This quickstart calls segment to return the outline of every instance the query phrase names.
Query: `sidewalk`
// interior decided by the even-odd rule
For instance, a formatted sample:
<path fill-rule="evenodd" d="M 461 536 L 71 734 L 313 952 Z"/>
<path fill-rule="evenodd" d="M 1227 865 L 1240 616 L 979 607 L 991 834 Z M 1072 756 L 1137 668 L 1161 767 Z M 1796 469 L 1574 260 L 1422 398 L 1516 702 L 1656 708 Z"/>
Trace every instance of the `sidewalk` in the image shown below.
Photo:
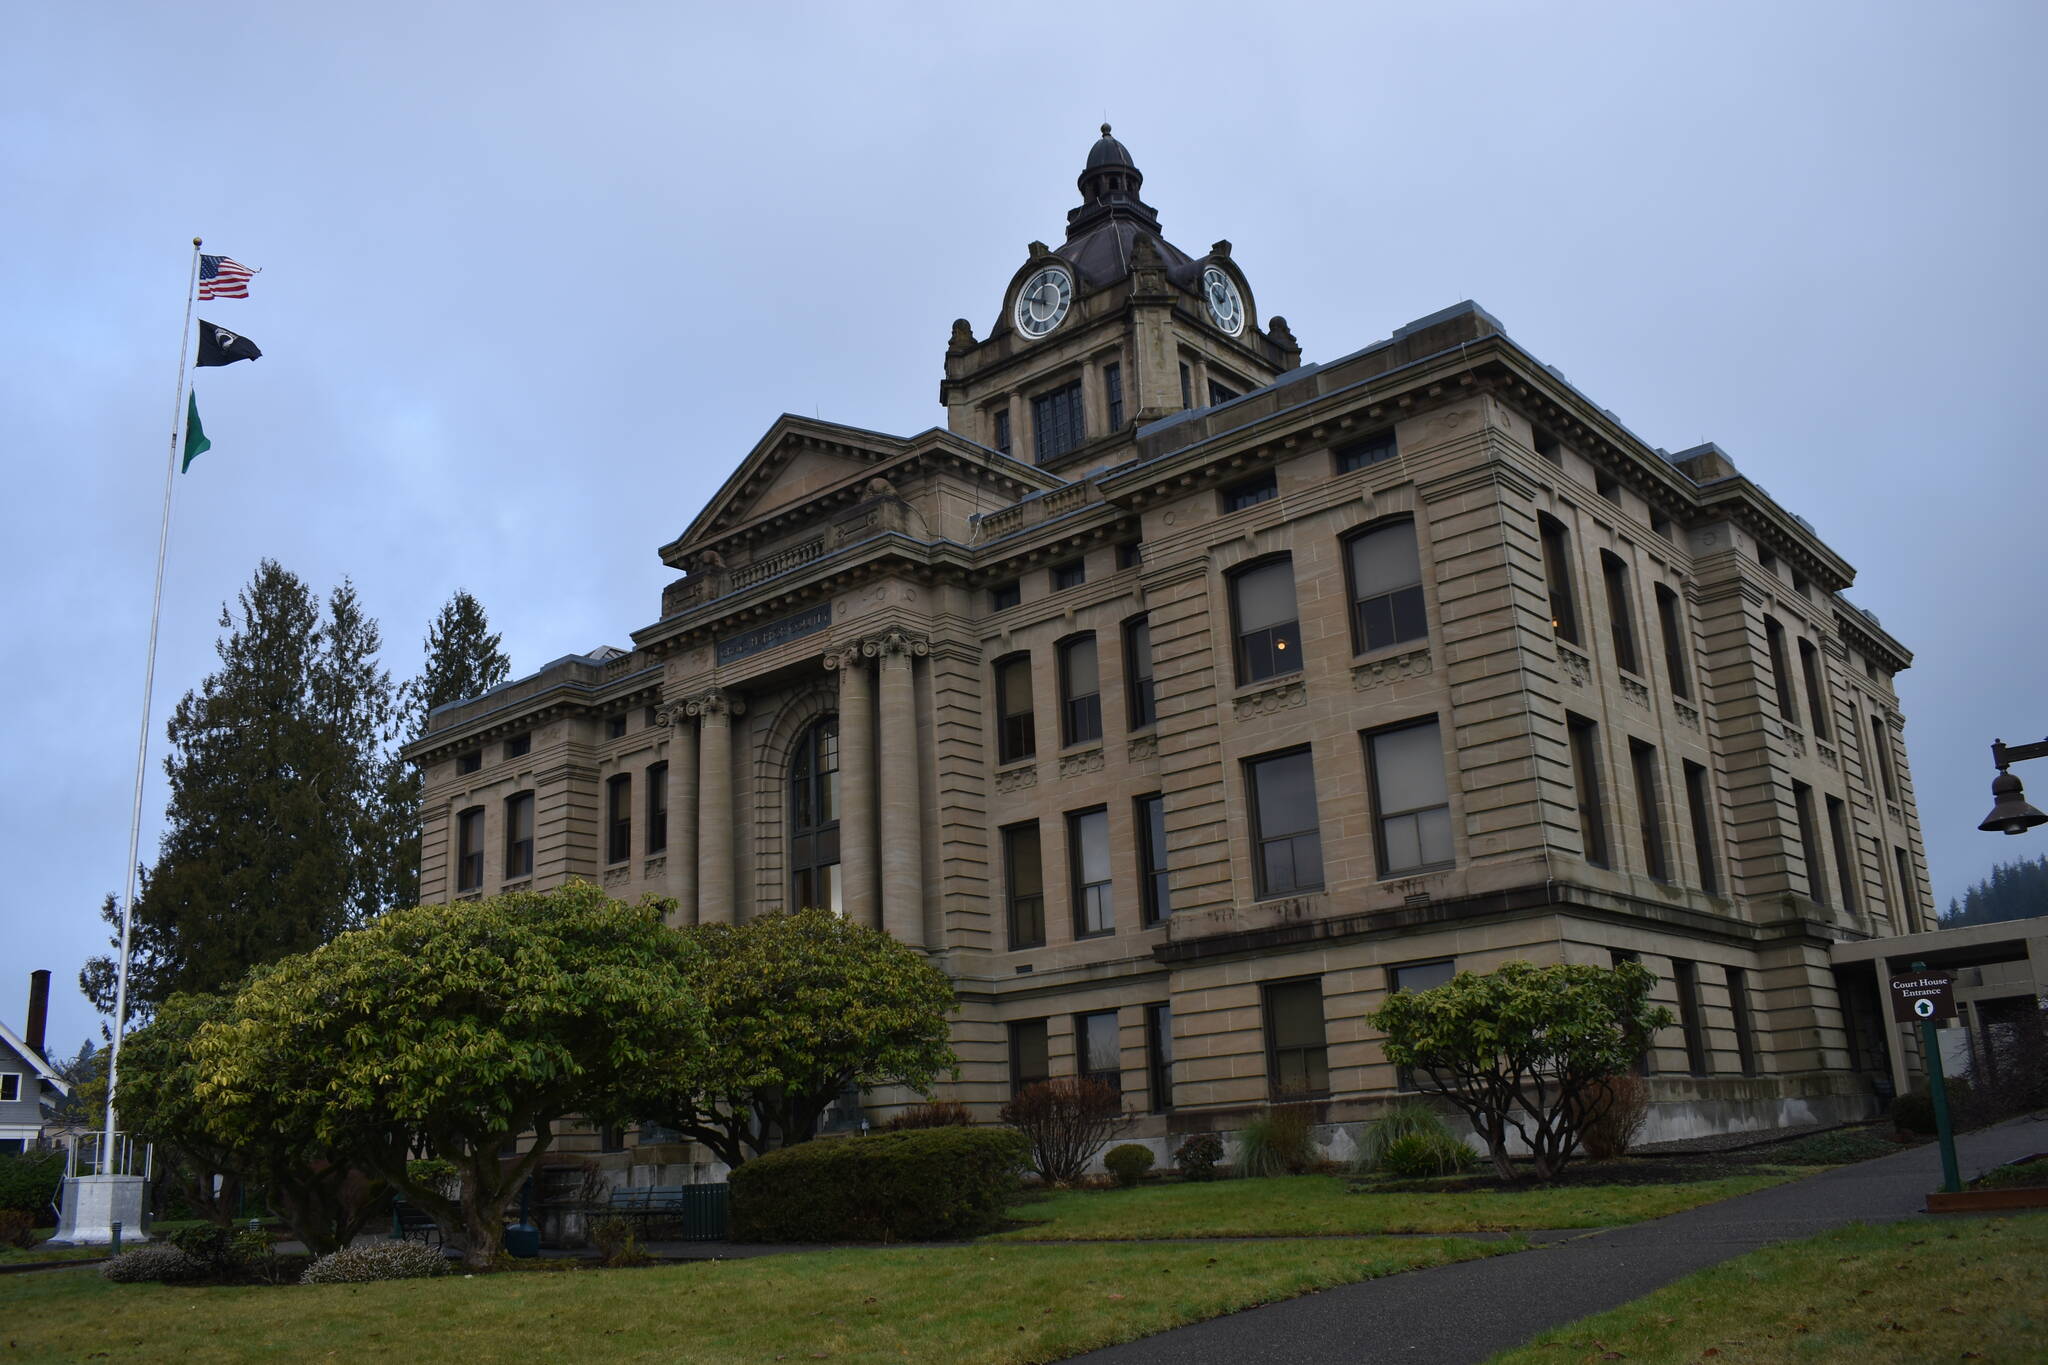
<path fill-rule="evenodd" d="M 1367 1361 L 1410 1360 L 1442 1365 L 1478 1362 L 1550 1329 L 1634 1300 L 1688 1274 L 1773 1243 L 1810 1237 L 1846 1224 L 1891 1222 L 1921 1214 L 1925 1194 L 1940 1187 L 1939 1148 L 1928 1145 L 1653 1221 L 1594 1233 L 1524 1253 L 1430 1269 L 1337 1288 L 1215 1319 L 1073 1358 L 1102 1365 L 1237 1365 L 1358 1365 Z M 1963 1180 L 2017 1157 L 2048 1150 L 2048 1120 L 2019 1119 L 1957 1139 Z"/>

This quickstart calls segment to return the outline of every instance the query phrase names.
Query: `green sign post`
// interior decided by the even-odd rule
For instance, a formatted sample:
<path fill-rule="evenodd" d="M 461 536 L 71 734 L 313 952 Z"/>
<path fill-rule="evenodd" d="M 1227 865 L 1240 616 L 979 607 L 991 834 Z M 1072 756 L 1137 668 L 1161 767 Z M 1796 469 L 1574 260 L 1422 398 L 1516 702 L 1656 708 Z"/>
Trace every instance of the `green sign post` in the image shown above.
<path fill-rule="evenodd" d="M 1961 1185 L 1936 1025 L 1942 1021 L 1956 1017 L 1951 979 L 1945 974 L 1927 972 L 1925 962 L 1915 962 L 1912 975 L 1890 979 L 1894 1018 L 1900 1022 L 1918 1022 L 1941 1155 L 1945 1193 L 1960 1193 Z"/>

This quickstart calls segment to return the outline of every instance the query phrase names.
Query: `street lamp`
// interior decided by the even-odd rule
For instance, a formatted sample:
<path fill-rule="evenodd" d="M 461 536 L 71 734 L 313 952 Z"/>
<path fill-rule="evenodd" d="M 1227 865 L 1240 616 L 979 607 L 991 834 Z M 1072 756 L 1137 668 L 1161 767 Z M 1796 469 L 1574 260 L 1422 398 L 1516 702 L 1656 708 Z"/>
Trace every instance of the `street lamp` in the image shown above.
<path fill-rule="evenodd" d="M 2048 756 L 2048 739 L 2038 743 L 2010 746 L 1994 740 L 1992 753 L 1998 772 L 1992 785 L 1995 806 L 1978 828 L 1983 831 L 2018 835 L 2048 822 L 2048 817 L 2025 801 L 2022 781 L 2007 770 L 2012 762 Z"/>

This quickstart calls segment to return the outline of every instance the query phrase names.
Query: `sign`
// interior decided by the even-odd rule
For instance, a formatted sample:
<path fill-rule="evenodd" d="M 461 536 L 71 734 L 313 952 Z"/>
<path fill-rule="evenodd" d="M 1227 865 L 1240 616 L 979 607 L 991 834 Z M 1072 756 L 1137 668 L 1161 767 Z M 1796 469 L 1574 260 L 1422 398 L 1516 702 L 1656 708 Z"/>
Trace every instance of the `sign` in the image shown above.
<path fill-rule="evenodd" d="M 1936 1023 L 1956 1017 L 1951 978 L 1946 974 L 1930 972 L 1891 977 L 1890 986 L 1893 1016 L 1896 1021 L 1911 1023 L 1927 1022 Z"/>
<path fill-rule="evenodd" d="M 831 623 L 831 605 L 825 603 L 787 617 L 755 627 L 718 641 L 716 645 L 716 662 L 723 664 L 756 654 L 788 641 L 826 629 Z"/>

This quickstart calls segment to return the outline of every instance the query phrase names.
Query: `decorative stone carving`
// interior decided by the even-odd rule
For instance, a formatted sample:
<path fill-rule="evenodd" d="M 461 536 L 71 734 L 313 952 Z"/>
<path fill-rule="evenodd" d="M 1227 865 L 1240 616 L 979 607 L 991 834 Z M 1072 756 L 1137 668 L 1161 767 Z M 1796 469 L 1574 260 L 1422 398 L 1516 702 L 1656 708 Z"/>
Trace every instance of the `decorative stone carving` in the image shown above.
<path fill-rule="evenodd" d="M 1148 761 L 1157 758 L 1159 751 L 1158 738 L 1156 734 L 1145 734 L 1132 737 L 1127 744 L 1127 760 L 1133 762 Z"/>
<path fill-rule="evenodd" d="M 1822 761 L 1830 766 L 1839 768 L 1839 760 L 1836 750 L 1824 743 L 1816 741 L 1816 752 Z"/>
<path fill-rule="evenodd" d="M 928 655 L 931 649 L 927 639 L 898 630 L 893 630 L 861 642 L 861 650 L 867 657 L 879 657 L 885 660 L 900 658 L 907 660 L 915 656 Z"/>
<path fill-rule="evenodd" d="M 643 865 L 643 876 L 650 879 L 659 877 L 666 872 L 667 862 L 665 854 L 659 854 L 646 858 Z"/>
<path fill-rule="evenodd" d="M 1903 824 L 1903 815 L 1901 807 L 1894 803 L 1887 802 L 1886 809 L 1888 815 L 1893 821 Z"/>
<path fill-rule="evenodd" d="M 743 714 L 745 709 L 744 700 L 721 689 L 714 689 L 685 700 L 684 707 L 689 716 L 707 718 L 727 718 Z"/>
<path fill-rule="evenodd" d="M 503 883 L 500 889 L 500 894 L 506 894 L 529 891 L 533 889 L 533 882 L 529 877 L 515 880 L 509 880 Z"/>
<path fill-rule="evenodd" d="M 1022 767 L 999 770 L 995 776 L 995 788 L 1000 793 L 1008 793 L 1035 787 L 1038 781 L 1038 767 L 1034 764 Z"/>
<path fill-rule="evenodd" d="M 1586 656 L 1560 642 L 1557 646 L 1558 656 L 1572 685 L 1583 687 L 1590 685 L 1590 661 Z"/>
<path fill-rule="evenodd" d="M 1085 752 L 1061 756 L 1059 760 L 1059 777 L 1064 779 L 1102 770 L 1105 762 L 1103 749 L 1099 746 Z"/>
<path fill-rule="evenodd" d="M 1781 733 L 1788 747 L 1793 753 L 1803 756 L 1806 752 L 1806 743 L 1804 733 L 1790 725 L 1781 723 Z"/>
<path fill-rule="evenodd" d="M 1646 684 L 1623 676 L 1620 680 L 1624 695 L 1647 710 L 1650 706 L 1649 691 Z"/>
<path fill-rule="evenodd" d="M 858 665 L 862 657 L 861 645 L 854 643 L 828 651 L 823 657 L 822 664 L 826 671 L 831 672 L 850 670 Z"/>
<path fill-rule="evenodd" d="M 631 875 L 630 868 L 624 865 L 607 868 L 603 874 L 603 884 L 606 888 L 622 885 L 628 881 Z"/>
<path fill-rule="evenodd" d="M 1307 701 L 1306 682 L 1299 677 L 1234 699 L 1234 712 L 1236 719 L 1243 720 L 1260 715 L 1270 714 L 1283 710 L 1305 706 Z"/>
<path fill-rule="evenodd" d="M 1673 705 L 1675 713 L 1680 723 L 1696 732 L 1701 731 L 1702 727 L 1700 715 L 1696 709 L 1683 702 L 1674 701 Z"/>
<path fill-rule="evenodd" d="M 655 710 L 655 723 L 657 727 L 666 729 L 686 723 L 693 713 L 689 712 L 687 701 L 679 701 L 672 703 L 658 705 Z"/>
<path fill-rule="evenodd" d="M 1353 666 L 1352 673 L 1355 690 L 1365 691 L 1409 678 L 1429 674 L 1434 667 L 1431 652 L 1426 647 Z"/>

